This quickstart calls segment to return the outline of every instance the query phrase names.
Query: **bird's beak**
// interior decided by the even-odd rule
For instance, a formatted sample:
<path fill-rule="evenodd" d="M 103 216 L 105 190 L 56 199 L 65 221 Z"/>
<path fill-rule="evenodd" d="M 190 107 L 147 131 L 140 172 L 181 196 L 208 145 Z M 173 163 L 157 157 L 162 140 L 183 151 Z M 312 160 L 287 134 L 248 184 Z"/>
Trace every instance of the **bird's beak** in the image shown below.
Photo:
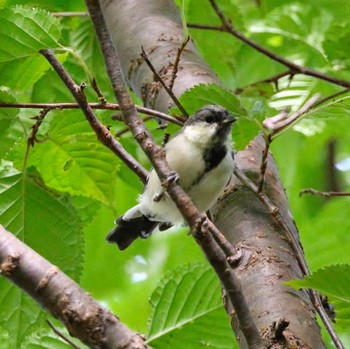
<path fill-rule="evenodd" d="M 237 122 L 237 118 L 233 117 L 234 116 L 229 116 L 227 119 L 222 122 L 225 126 L 226 125 L 233 124 L 236 120 Z"/>

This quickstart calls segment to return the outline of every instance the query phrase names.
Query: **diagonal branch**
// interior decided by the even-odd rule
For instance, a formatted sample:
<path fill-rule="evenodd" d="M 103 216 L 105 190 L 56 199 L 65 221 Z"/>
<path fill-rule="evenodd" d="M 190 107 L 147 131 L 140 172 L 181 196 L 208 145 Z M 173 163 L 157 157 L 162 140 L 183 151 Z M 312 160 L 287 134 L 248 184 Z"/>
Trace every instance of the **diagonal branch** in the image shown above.
<path fill-rule="evenodd" d="M 274 53 L 259 45 L 244 35 L 233 27 L 229 19 L 225 17 L 225 16 L 217 4 L 215 0 L 209 0 L 214 10 L 220 19 L 223 26 L 212 26 L 192 24 L 188 24 L 188 27 L 198 29 L 202 29 L 217 30 L 222 32 L 226 32 L 234 36 L 249 46 L 268 57 L 277 62 L 289 68 L 292 75 L 298 74 L 302 74 L 320 79 L 343 87 L 350 88 L 350 81 L 348 81 L 327 75 L 312 69 L 294 63 Z"/>
<path fill-rule="evenodd" d="M 159 81 L 165 90 L 182 113 L 185 117 L 186 117 L 190 116 L 188 114 L 172 91 L 172 88 L 174 81 L 172 82 L 171 87 L 168 87 L 164 81 L 160 76 L 158 72 L 157 72 L 152 64 L 143 48 L 142 47 L 142 51 L 141 56 L 151 70 L 153 74 L 156 81 Z"/>
<path fill-rule="evenodd" d="M 55 57 L 51 51 L 46 49 L 39 51 L 49 62 L 55 70 L 72 94 L 98 138 L 101 142 L 103 144 L 114 152 L 133 172 L 137 174 L 142 181 L 145 182 L 147 175 L 147 171 L 133 158 L 111 134 L 107 128 L 101 124 L 88 103 L 84 92 L 85 84 L 77 85 L 72 79 Z"/>
<path fill-rule="evenodd" d="M 88 293 L 56 267 L 18 239 L 0 225 L 0 274 L 17 285 L 31 296 L 38 303 L 66 326 L 70 334 L 92 349 L 100 348 L 111 349 L 152 349 L 144 343 L 144 338 L 139 334 L 132 331 L 113 314 L 95 301 Z"/>

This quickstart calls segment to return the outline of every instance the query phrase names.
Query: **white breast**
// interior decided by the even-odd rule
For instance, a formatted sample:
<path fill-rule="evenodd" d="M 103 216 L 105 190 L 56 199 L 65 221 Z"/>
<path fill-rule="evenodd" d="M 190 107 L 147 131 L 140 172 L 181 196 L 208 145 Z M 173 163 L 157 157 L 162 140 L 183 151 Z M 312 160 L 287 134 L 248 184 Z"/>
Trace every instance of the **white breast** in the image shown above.
<path fill-rule="evenodd" d="M 233 171 L 233 162 L 232 155 L 229 150 L 222 162 L 208 173 L 194 186 L 190 187 L 204 172 L 205 164 L 203 160 L 203 149 L 208 143 L 208 137 L 211 137 L 211 132 L 215 133 L 215 129 L 210 130 L 199 127 L 196 130 L 192 127 L 186 127 L 183 132 L 174 137 L 165 147 L 167 160 L 171 168 L 179 174 L 180 178 L 179 184 L 188 193 L 200 212 L 205 212 L 213 205 L 223 191 L 231 176 Z M 162 189 L 157 174 L 152 169 L 146 188 L 139 198 L 140 207 L 140 211 L 144 214 L 148 216 L 152 214 L 151 220 L 165 222 L 171 222 L 173 225 L 183 223 L 183 219 L 176 206 L 167 194 L 164 194 L 160 202 L 155 202 L 153 199 L 154 195 L 159 193 Z M 230 142 L 230 138 L 226 141 Z"/>

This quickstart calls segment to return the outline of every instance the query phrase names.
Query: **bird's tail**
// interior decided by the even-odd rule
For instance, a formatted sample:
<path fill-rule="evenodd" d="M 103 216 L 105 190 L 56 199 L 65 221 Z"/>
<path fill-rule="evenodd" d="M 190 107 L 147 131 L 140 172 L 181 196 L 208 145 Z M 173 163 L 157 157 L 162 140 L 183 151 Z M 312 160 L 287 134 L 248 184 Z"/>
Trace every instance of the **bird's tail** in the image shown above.
<path fill-rule="evenodd" d="M 133 241 L 139 237 L 145 239 L 150 236 L 153 231 L 157 226 L 159 222 L 150 221 L 147 217 L 143 215 L 139 217 L 128 219 L 124 219 L 125 215 L 117 219 L 116 222 L 117 226 L 107 235 L 106 240 L 111 243 L 116 243 L 121 251 L 122 250 L 126 249 Z"/>

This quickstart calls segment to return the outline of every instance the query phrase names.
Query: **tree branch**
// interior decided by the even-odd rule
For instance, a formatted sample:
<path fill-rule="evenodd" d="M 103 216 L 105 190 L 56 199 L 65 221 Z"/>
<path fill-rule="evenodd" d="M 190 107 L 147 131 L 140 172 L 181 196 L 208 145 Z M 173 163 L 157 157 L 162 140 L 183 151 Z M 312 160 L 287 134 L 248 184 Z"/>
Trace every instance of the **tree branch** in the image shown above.
<path fill-rule="evenodd" d="M 77 85 L 71 78 L 50 50 L 40 50 L 40 52 L 49 62 L 70 91 L 77 102 L 80 108 L 83 112 L 92 129 L 94 130 L 99 140 L 122 160 L 133 172 L 137 174 L 142 181 L 145 183 L 148 173 L 122 146 L 119 142 L 115 140 L 107 128 L 101 124 L 88 103 L 84 92 L 85 84 Z"/>
<path fill-rule="evenodd" d="M 309 68 L 291 62 L 259 45 L 241 33 L 232 26 L 231 21 L 227 18 L 225 16 L 217 4 L 215 0 L 209 0 L 214 10 L 222 22 L 222 26 L 201 25 L 195 24 L 188 24 L 188 27 L 198 29 L 204 29 L 215 30 L 228 33 L 234 36 L 249 46 L 268 57 L 277 62 L 289 68 L 292 75 L 298 74 L 302 74 L 320 79 L 343 87 L 350 88 L 350 82 L 345 80 L 339 79 L 335 77 L 330 76 Z"/>
<path fill-rule="evenodd" d="M 48 109 L 52 110 L 75 109 L 80 109 L 79 103 L 23 103 L 1 102 L 0 100 L 0 108 L 14 108 L 37 109 Z M 173 117 L 167 114 L 151 109 L 140 106 L 135 106 L 138 112 L 148 115 L 156 117 L 175 124 L 182 126 L 186 119 L 180 116 Z M 119 104 L 107 103 L 87 103 L 91 109 L 104 110 L 120 110 Z"/>
<path fill-rule="evenodd" d="M 216 272 L 228 293 L 229 298 L 234 306 L 241 324 L 244 335 L 251 348 L 262 348 L 262 343 L 259 332 L 256 327 L 242 291 L 239 280 L 235 276 L 231 268 L 228 266 L 225 253 L 218 246 L 206 227 L 202 224 L 206 219 L 198 211 L 189 197 L 175 181 L 172 181 L 167 188 L 168 193 L 189 225 L 196 240 L 199 244 Z M 151 161 L 158 175 L 161 182 L 168 182 L 167 180 L 171 174 L 171 170 L 166 161 L 164 151 L 156 145 L 151 135 L 140 118 L 138 117 L 136 109 L 127 91 L 126 84 L 119 65 L 119 60 L 117 54 L 109 36 L 98 0 L 85 0 L 99 40 L 107 69 L 113 88 L 114 92 L 123 112 L 125 123 L 129 125 L 136 139 L 144 151 Z"/>
<path fill-rule="evenodd" d="M 145 342 L 142 336 L 132 331 L 117 318 L 114 314 L 102 307 L 86 292 L 76 283 L 57 268 L 6 230 L 0 224 L 0 274 L 14 283 L 29 294 L 39 304 L 65 325 L 71 335 L 75 337 L 92 349 L 104 348 L 109 349 L 151 349 Z"/>
<path fill-rule="evenodd" d="M 171 98 L 175 104 L 179 109 L 182 112 L 183 116 L 187 117 L 189 116 L 188 114 L 172 91 L 174 81 L 171 82 L 170 87 L 167 86 L 162 78 L 156 70 L 150 61 L 142 46 L 142 49 L 141 56 L 149 67 L 152 72 L 154 76 L 155 81 L 161 82 L 160 83 Z M 179 51 L 182 52 L 182 51 L 183 50 Z"/>

